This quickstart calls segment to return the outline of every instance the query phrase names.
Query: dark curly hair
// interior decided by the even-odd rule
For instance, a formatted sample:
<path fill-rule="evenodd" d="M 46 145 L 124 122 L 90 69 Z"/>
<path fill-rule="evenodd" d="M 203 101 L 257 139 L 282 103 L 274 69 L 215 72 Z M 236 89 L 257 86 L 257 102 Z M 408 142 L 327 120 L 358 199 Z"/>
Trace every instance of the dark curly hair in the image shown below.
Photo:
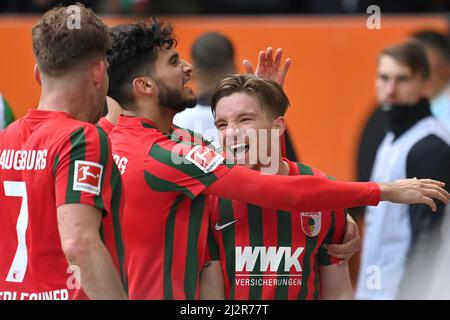
<path fill-rule="evenodd" d="M 159 52 L 160 48 L 164 47 L 169 49 L 177 45 L 177 41 L 173 33 L 173 29 L 171 25 L 153 17 L 151 20 L 151 24 L 147 24 L 143 21 L 133 24 L 121 25 L 110 29 L 112 38 L 112 48 L 107 52 L 109 84 L 108 96 L 114 99 L 126 110 L 129 104 L 134 102 L 131 92 L 133 79 L 140 76 L 151 74 L 154 64 Z"/>

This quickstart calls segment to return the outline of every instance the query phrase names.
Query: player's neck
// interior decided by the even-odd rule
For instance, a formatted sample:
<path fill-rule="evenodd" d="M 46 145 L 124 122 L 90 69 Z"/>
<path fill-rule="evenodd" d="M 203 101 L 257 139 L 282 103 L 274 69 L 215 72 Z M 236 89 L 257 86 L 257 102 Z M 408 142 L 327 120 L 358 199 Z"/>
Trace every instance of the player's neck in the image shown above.
<path fill-rule="evenodd" d="M 261 165 L 256 169 L 259 171 L 268 174 L 282 175 L 285 176 L 289 175 L 289 164 L 285 161 L 283 159 L 281 155 L 279 155 L 279 156 L 276 160 L 272 160 L 268 165 Z"/>
<path fill-rule="evenodd" d="M 123 113 L 124 110 L 119 106 L 117 102 L 109 100 L 110 98 L 107 97 L 107 103 L 108 112 L 106 116 L 105 116 L 108 121 L 113 124 L 116 125 L 118 121 L 119 116 Z"/>
<path fill-rule="evenodd" d="M 164 133 L 169 133 L 173 123 L 173 119 L 176 113 L 171 110 L 166 110 L 168 109 L 157 105 L 151 105 L 149 108 L 147 102 L 146 106 L 141 104 L 141 105 L 138 104 L 136 108 L 132 110 L 124 111 L 124 114 L 130 116 L 138 116 L 143 117 L 153 122 L 156 128 Z"/>
<path fill-rule="evenodd" d="M 78 120 L 89 122 L 92 111 L 95 107 L 93 104 L 94 99 L 86 94 L 81 94 L 86 92 L 86 90 L 74 83 L 63 85 L 50 85 L 49 88 L 43 86 L 39 102 L 37 109 L 40 110 L 54 111 L 65 112 L 71 115 Z"/>

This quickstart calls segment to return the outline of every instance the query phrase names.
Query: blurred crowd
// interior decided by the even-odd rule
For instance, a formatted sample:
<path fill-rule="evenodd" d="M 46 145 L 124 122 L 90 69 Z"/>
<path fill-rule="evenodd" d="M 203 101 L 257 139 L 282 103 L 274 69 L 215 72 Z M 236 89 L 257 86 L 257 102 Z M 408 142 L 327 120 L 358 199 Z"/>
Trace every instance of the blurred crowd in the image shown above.
<path fill-rule="evenodd" d="M 208 14 L 291 14 L 295 13 L 320 14 L 351 14 L 364 13 L 369 5 L 378 5 L 383 12 L 445 12 L 450 10 L 450 0 L 398 0 L 394 1 L 384 0 L 324 0 L 320 1 L 310 0 L 195 0 L 187 0 L 181 1 L 171 0 L 80 0 L 80 2 L 100 13 L 107 14 Z M 42 13 L 59 4 L 66 6 L 78 2 L 71 0 L 1 0 L 0 5 L 0 13 Z"/>

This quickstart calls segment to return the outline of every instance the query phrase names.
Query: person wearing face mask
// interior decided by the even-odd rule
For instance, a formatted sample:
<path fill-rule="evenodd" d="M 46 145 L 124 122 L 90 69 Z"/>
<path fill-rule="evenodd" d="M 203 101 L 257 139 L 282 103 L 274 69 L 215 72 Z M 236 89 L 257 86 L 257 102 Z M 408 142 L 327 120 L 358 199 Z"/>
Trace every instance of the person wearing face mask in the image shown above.
<path fill-rule="evenodd" d="M 418 41 L 424 46 L 430 66 L 430 78 L 428 82 L 427 96 L 430 97 L 431 109 L 432 113 L 447 129 L 450 133 L 450 44 L 448 35 L 432 30 L 425 30 L 414 33 L 411 39 Z"/>
<path fill-rule="evenodd" d="M 418 42 L 410 42 L 386 48 L 379 54 L 376 83 L 377 98 L 387 119 L 388 130 L 377 152 L 370 180 L 385 180 L 428 177 L 446 182 L 447 190 L 450 180 L 450 136 L 442 124 L 431 115 L 429 101 L 426 97 L 426 84 L 430 74 L 430 69 L 424 49 Z M 431 270 L 438 253 L 436 249 L 440 243 L 440 226 L 443 220 L 445 209 L 444 205 L 439 205 L 436 214 L 432 214 L 425 206 L 417 205 L 383 204 L 375 208 L 368 208 L 365 217 L 365 231 L 356 297 L 360 299 L 393 299 L 424 298 L 428 283 L 426 275 L 423 270 Z"/>

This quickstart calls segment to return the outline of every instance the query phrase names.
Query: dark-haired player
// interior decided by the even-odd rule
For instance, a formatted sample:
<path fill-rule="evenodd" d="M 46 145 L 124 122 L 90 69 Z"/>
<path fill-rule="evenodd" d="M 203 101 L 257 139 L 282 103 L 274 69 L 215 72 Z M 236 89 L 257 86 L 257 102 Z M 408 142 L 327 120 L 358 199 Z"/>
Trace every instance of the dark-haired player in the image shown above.
<path fill-rule="evenodd" d="M 195 105 L 196 99 L 188 85 L 193 67 L 181 58 L 175 48 L 176 43 L 169 25 L 154 20 L 150 25 L 141 22 L 131 26 L 129 30 L 115 34 L 113 40 L 113 47 L 108 56 L 110 84 L 109 96 L 116 100 L 125 111 L 110 135 L 113 146 L 113 154 L 121 172 L 124 185 L 126 206 L 123 219 L 124 241 L 127 247 L 126 256 L 130 298 L 145 299 L 193 299 L 198 297 L 199 273 L 205 260 L 208 219 L 205 197 L 210 194 L 288 211 L 325 210 L 363 205 L 375 205 L 381 200 L 408 202 L 426 202 L 432 206 L 436 205 L 428 196 L 438 197 L 444 201 L 448 195 L 433 181 L 403 181 L 386 184 L 351 183 L 333 182 L 326 179 L 310 176 L 264 176 L 255 171 L 225 163 L 224 155 L 210 147 L 208 143 L 192 132 L 172 126 L 174 114 Z M 419 188 L 423 182 L 432 190 Z"/>

